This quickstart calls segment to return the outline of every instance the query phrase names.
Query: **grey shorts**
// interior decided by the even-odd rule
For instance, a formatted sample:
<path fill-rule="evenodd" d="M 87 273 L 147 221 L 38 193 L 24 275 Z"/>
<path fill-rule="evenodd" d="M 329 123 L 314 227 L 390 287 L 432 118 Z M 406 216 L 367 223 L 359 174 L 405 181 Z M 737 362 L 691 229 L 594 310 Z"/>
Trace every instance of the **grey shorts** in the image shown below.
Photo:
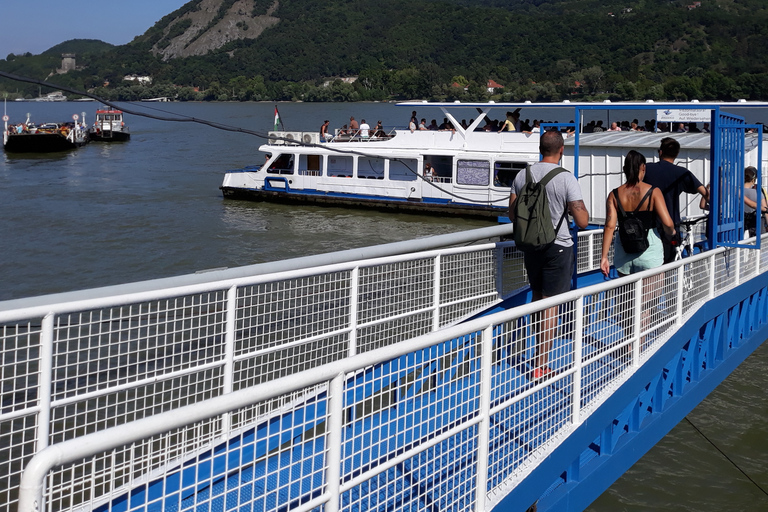
<path fill-rule="evenodd" d="M 524 252 L 524 261 L 531 289 L 540 293 L 544 296 L 549 297 L 570 291 L 574 265 L 573 247 L 566 247 L 554 244 L 547 249 L 540 251 L 530 251 Z"/>

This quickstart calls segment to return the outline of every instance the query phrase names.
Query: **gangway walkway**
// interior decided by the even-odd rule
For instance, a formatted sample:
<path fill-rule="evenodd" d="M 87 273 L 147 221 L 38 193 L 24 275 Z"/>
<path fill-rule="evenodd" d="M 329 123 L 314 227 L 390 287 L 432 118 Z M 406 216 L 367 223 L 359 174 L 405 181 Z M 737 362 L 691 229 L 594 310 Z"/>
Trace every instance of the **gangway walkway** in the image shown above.
<path fill-rule="evenodd" d="M 525 510 L 536 502 L 539 510 L 582 510 L 767 337 L 768 254 L 756 249 L 720 248 L 658 269 L 606 282 L 594 278 L 602 232 L 583 232 L 579 250 L 580 288 L 536 304 L 524 304 L 524 276 L 519 255 L 508 242 L 414 253 L 402 257 L 315 268 L 289 276 L 269 276 L 206 285 L 218 302 L 202 300 L 200 290 L 168 290 L 162 303 L 111 298 L 96 304 L 49 305 L 38 327 L 32 319 L 7 327 L 19 312 L 2 312 L 6 344 L 36 341 L 51 350 L 36 363 L 51 370 L 50 379 L 41 374 L 42 389 L 49 385 L 53 395 L 38 402 L 32 388 L 21 389 L 3 409 L 3 425 L 28 424 L 29 430 L 13 436 L 15 446 L 39 452 L 26 467 L 18 509 L 83 510 Z M 543 381 L 532 381 L 530 367 L 540 311 L 556 305 L 560 311 L 556 341 L 550 357 L 555 374 Z M 30 459 L 28 454 L 6 466 L 11 474 Z M 15 382 L 20 382 L 22 361 L 15 361 Z M 343 274 L 344 286 L 327 277 Z M 476 317 L 481 308 L 492 314 Z"/>

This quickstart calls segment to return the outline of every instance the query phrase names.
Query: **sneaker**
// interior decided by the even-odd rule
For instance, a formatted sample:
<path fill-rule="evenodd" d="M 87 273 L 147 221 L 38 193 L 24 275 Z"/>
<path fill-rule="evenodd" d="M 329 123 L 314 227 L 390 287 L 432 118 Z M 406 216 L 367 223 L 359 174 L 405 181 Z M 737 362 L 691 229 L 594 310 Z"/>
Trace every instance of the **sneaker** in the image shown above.
<path fill-rule="evenodd" d="M 539 368 L 535 368 L 533 372 L 533 376 L 534 380 L 541 380 L 550 377 L 553 373 L 553 371 L 547 367 L 543 367 Z"/>

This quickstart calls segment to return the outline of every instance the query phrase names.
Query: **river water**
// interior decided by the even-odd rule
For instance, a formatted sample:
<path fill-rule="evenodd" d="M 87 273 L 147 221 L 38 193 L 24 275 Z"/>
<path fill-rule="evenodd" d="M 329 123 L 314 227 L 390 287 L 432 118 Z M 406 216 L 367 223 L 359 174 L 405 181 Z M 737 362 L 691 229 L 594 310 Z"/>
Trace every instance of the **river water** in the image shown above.
<path fill-rule="evenodd" d="M 265 141 L 252 135 L 226 132 L 194 123 L 175 123 L 126 115 L 133 139 L 125 144 L 90 144 L 76 151 L 50 155 L 3 155 L 0 159 L 0 240 L 4 241 L 0 261 L 0 300 L 82 289 L 185 274 L 206 269 L 246 265 L 488 226 L 484 221 L 327 208 L 274 205 L 224 200 L 218 188 L 226 170 L 264 162 L 258 147 Z M 665 510 L 701 511 L 744 510 L 768 510 L 768 499 L 686 422 L 682 422 L 589 508 L 591 512 Z M 768 347 L 763 346 L 689 415 L 690 420 L 763 487 L 768 489 L 768 399 L 763 391 L 768 384 Z M 286 130 L 317 130 L 326 118 L 333 129 L 349 122 L 349 116 L 390 127 L 407 125 L 411 109 L 385 104 L 310 104 L 282 103 L 277 105 Z M 263 132 L 272 129 L 275 105 L 263 103 L 136 103 L 125 107 L 164 116 L 173 113 Z M 29 112 L 34 122 L 64 121 L 84 112 L 86 123 L 93 121 L 96 103 L 38 103 L 12 102 L 5 107 L 12 122 L 23 122 Z M 439 111 L 425 109 L 417 115 L 441 122 Z M 543 113 L 522 111 L 523 117 L 546 117 Z"/>

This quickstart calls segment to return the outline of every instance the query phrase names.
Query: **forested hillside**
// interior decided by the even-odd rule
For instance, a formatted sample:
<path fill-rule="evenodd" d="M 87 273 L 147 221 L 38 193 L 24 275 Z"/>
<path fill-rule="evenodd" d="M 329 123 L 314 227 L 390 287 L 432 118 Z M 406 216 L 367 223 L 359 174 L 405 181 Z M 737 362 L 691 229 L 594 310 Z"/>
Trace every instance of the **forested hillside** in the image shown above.
<path fill-rule="evenodd" d="M 486 84 L 489 78 L 505 87 L 496 90 L 493 99 L 546 101 L 568 99 L 730 100 L 740 98 L 768 100 L 768 3 L 760 0 L 446 0 L 323 0 L 194 0 L 163 19 L 128 45 L 78 56 L 78 65 L 88 66 L 81 71 L 52 77 L 50 81 L 87 89 L 113 99 L 134 99 L 144 96 L 174 96 L 180 99 L 337 101 L 405 99 L 489 100 Z M 45 56 L 16 56 L 0 62 L 1 69 L 23 73 L 25 63 Z M 129 74 L 150 75 L 152 86 L 127 85 L 122 78 Z M 180 57 L 186 48 L 204 54 Z M 333 78 L 358 77 L 352 85 Z M 10 91 L 20 86 L 1 82 L 0 87 Z M 28 68 L 40 79 L 39 65 Z"/>

